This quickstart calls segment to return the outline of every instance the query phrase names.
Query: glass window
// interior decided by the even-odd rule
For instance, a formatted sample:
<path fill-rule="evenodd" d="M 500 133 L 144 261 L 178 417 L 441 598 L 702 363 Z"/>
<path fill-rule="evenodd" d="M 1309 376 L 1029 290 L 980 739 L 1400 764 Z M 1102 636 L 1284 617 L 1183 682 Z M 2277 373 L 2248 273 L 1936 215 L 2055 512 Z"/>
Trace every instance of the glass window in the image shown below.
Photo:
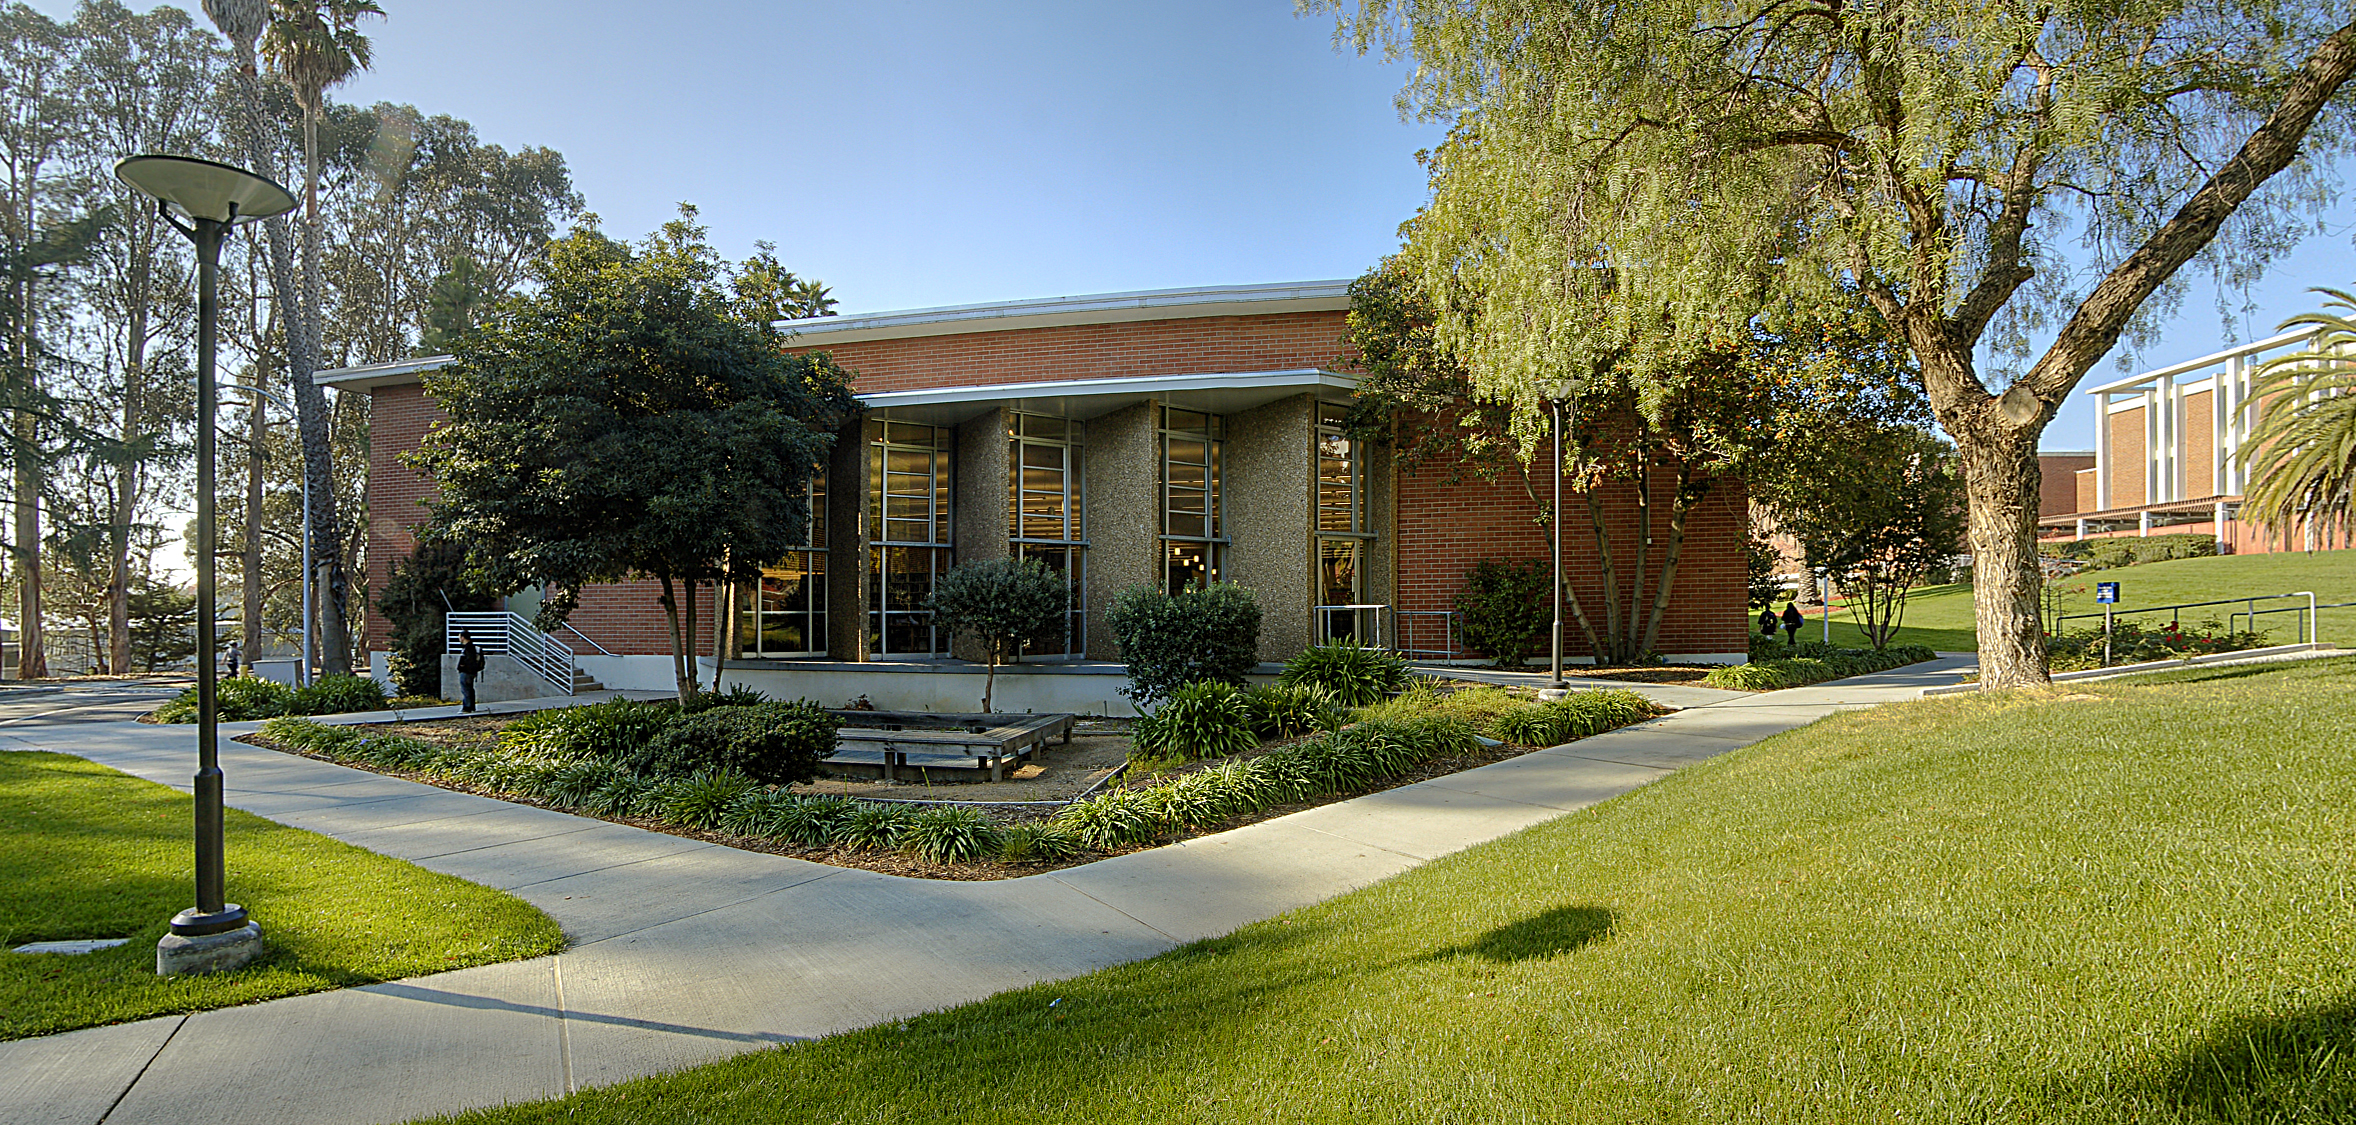
<path fill-rule="evenodd" d="M 814 472 L 807 488 L 810 517 L 806 549 L 793 550 L 776 566 L 764 570 L 763 577 L 740 592 L 737 644 L 744 658 L 810 657 L 826 655 L 826 506 L 827 482 L 822 468 Z"/>
<path fill-rule="evenodd" d="M 1370 540 L 1362 448 L 1343 430 L 1347 407 L 1321 403 L 1317 439 L 1317 520 L 1320 604 L 1327 607 L 1352 606 L 1364 604 L 1363 565 L 1366 541 Z M 1326 639 L 1355 637 L 1373 644 L 1374 610 L 1324 609 L 1321 630 Z"/>
<path fill-rule="evenodd" d="M 1163 535 L 1167 556 L 1167 585 L 1171 591 L 1218 581 L 1223 563 L 1224 532 L 1221 517 L 1221 421 L 1217 416 L 1166 407 L 1162 408 L 1162 480 L 1165 517 Z"/>
<path fill-rule="evenodd" d="M 1065 578 L 1070 598 L 1065 630 L 1059 636 L 1037 638 L 1024 647 L 1025 657 L 1078 657 L 1085 653 L 1084 565 L 1085 555 L 1081 459 L 1083 423 L 1045 416 L 1016 413 L 1009 417 L 1009 509 L 1010 553 L 1013 557 L 1035 559 Z"/>
<path fill-rule="evenodd" d="M 954 431 L 948 428 L 889 420 L 871 420 L 866 424 L 867 450 L 868 526 L 870 543 L 869 628 L 871 652 L 877 656 L 935 656 L 947 653 L 949 637 L 933 628 L 930 613 L 922 608 L 932 591 L 934 578 L 952 563 L 951 510 Z"/>

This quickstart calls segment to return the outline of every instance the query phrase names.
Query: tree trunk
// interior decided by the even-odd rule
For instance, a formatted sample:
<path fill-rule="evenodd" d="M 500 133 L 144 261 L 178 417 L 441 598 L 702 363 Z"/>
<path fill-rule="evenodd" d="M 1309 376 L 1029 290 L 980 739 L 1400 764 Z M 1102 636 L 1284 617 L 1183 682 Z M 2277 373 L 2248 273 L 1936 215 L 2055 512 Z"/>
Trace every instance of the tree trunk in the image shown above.
<path fill-rule="evenodd" d="M 985 692 L 982 704 L 982 710 L 985 714 L 992 713 L 994 698 L 994 678 L 998 660 L 996 650 L 993 646 L 990 651 L 986 669 Z"/>
<path fill-rule="evenodd" d="M 689 674 L 689 656 L 693 649 L 682 635 L 679 608 L 672 576 L 666 572 L 660 576 L 662 591 L 659 601 L 665 612 L 671 640 L 674 663 L 675 685 L 679 701 L 683 706 L 694 696 L 695 685 Z"/>
<path fill-rule="evenodd" d="M 18 624 L 19 654 L 16 676 L 21 681 L 48 677 L 43 631 L 42 562 L 39 504 L 44 484 L 35 444 L 38 436 L 36 421 L 28 411 L 19 411 L 13 422 L 18 446 L 14 483 L 16 502 L 14 516 L 19 586 Z M 24 373 L 28 382 L 34 380 L 29 368 Z"/>
<path fill-rule="evenodd" d="M 1679 569 L 1691 508 L 1706 492 L 1706 485 L 1697 491 L 1692 482 L 1692 471 L 1689 465 L 1681 463 L 1678 470 L 1676 491 L 1670 512 L 1669 537 L 1642 642 L 1636 648 L 1635 654 L 1639 659 L 1653 651 Z"/>
<path fill-rule="evenodd" d="M 1985 688 L 2042 684 L 2050 681 L 2039 603 L 2042 578 L 2035 537 L 2041 477 L 2037 456 L 2037 430 L 2018 431 L 2002 426 L 1984 426 L 1969 440 L 1958 440 L 1968 504 L 1968 531 L 1974 563 L 1974 605 L 1978 634 L 1980 682 Z"/>
<path fill-rule="evenodd" d="M 262 615 L 264 599 L 263 550 L 263 453 L 266 436 L 265 400 L 256 394 L 248 418 L 248 439 L 243 548 L 240 554 L 242 594 L 241 600 L 242 638 L 247 652 L 258 652 L 262 643 Z M 264 389 L 263 369 L 257 364 L 254 385 L 258 391 Z M 307 664 L 310 654 L 306 652 L 303 657 Z"/>
<path fill-rule="evenodd" d="M 304 124 L 306 198 L 301 271 L 304 348 L 290 348 L 290 371 L 306 477 L 310 482 L 313 558 L 325 562 L 326 576 L 317 593 L 322 666 L 330 674 L 348 672 L 351 666 L 351 648 L 347 617 L 349 582 L 340 547 L 341 535 L 336 510 L 328 413 L 324 391 L 311 381 L 323 350 L 322 325 L 321 237 L 317 189 L 320 164 L 317 134 L 317 113 L 306 110 Z"/>
<path fill-rule="evenodd" d="M 1616 565 L 1599 490 L 1591 489 L 1586 494 L 1591 528 L 1597 545 L 1602 596 L 1606 611 L 1605 635 L 1602 643 L 1594 647 L 1594 658 L 1598 664 L 1615 661 L 1621 634 Z"/>
<path fill-rule="evenodd" d="M 1642 657 L 1642 650 L 1635 642 L 1639 630 L 1652 538 L 1652 510 L 1650 492 L 1650 449 L 1641 442 L 1637 446 L 1636 492 L 1637 538 L 1624 634 L 1615 638 L 1615 663 L 1631 662 Z"/>
<path fill-rule="evenodd" d="M 110 668 L 119 672 L 128 668 L 130 656 L 128 589 L 131 533 L 141 488 L 141 463 L 128 459 L 118 469 L 117 491 L 110 529 L 110 575 L 107 593 L 107 654 Z M 128 314 L 120 438 L 128 444 L 139 437 L 143 420 L 140 406 L 144 393 L 144 360 L 148 317 L 144 300 L 134 300 Z M 134 293 L 145 294 L 144 268 L 135 262 Z"/>

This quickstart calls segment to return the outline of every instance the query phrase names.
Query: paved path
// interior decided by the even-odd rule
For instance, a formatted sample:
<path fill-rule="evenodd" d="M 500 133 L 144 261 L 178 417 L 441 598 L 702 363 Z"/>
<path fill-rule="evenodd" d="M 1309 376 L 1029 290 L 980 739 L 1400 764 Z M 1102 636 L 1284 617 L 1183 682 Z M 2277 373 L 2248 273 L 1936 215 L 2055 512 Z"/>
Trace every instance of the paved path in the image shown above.
<path fill-rule="evenodd" d="M 967 1002 L 1016 987 L 1140 959 L 1369 884 L 1440 856 L 1610 798 L 1687 765 L 1843 709 L 1914 697 L 1972 665 L 1951 658 L 1882 674 L 1701 706 L 1556 749 L 1091 865 L 1012 880 L 966 883 L 913 880 L 731 848 L 459 793 L 225 741 L 221 751 L 233 806 L 516 893 L 552 914 L 573 942 L 556 956 L 0 1044 L 0 1124 L 184 1125 L 187 1121 L 380 1122 L 564 1093 Z M 29 721 L 0 727 L 0 746 L 63 750 L 184 790 L 192 767 L 188 728 L 119 723 L 45 727 Z"/>

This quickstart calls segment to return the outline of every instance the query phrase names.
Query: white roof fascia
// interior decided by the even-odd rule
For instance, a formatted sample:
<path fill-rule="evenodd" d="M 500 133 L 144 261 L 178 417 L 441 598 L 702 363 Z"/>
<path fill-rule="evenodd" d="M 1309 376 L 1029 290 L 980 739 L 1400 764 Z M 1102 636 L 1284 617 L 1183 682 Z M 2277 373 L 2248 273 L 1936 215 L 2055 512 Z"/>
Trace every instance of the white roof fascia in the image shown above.
<path fill-rule="evenodd" d="M 1194 392 L 1286 388 L 1328 388 L 1353 392 L 1359 383 L 1356 377 L 1317 369 L 1293 369 L 1242 373 L 1214 373 L 1156 377 L 1119 377 L 1085 380 L 1002 384 L 879 393 L 856 396 L 870 410 L 1008 400 L 1082 397 L 1113 395 L 1147 397 Z"/>
<path fill-rule="evenodd" d="M 447 354 L 396 361 L 317 371 L 311 377 L 315 385 L 343 390 L 371 391 L 383 387 L 419 382 L 418 376 L 427 371 L 436 370 L 452 362 L 454 357 Z"/>
<path fill-rule="evenodd" d="M 1190 288 L 1024 300 L 784 321 L 777 327 L 795 334 L 797 345 L 818 347 L 839 343 L 1063 326 L 1239 315 L 1270 315 L 1300 312 L 1348 310 L 1347 280 Z"/>
<path fill-rule="evenodd" d="M 2272 350 L 2302 341 L 2317 334 L 2318 328 L 2306 327 L 2257 341 L 2086 389 L 2082 393 L 2092 395 L 2123 393 L 2137 391 L 2150 383 L 2222 364 L 2230 359 Z"/>

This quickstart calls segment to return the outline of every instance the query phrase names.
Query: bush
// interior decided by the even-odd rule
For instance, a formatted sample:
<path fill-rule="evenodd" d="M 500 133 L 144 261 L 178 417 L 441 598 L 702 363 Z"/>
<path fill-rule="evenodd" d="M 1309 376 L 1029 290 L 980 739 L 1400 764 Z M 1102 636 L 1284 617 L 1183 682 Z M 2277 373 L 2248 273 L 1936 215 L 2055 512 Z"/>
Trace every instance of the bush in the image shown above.
<path fill-rule="evenodd" d="M 1660 715 L 1662 710 L 1640 695 L 1626 690 L 1578 691 L 1560 700 L 1528 704 L 1499 716 L 1494 725 L 1495 737 L 1522 745 L 1554 746 Z"/>
<path fill-rule="evenodd" d="M 388 662 L 391 675 L 403 694 L 440 697 L 442 658 L 446 649 L 445 614 L 451 607 L 464 612 L 497 609 L 497 601 L 468 578 L 464 547 L 456 543 L 428 541 L 419 544 L 411 556 L 395 560 L 388 583 L 375 601 L 391 628 L 392 650 Z"/>
<path fill-rule="evenodd" d="M 1055 818 L 1054 823 L 1070 833 L 1084 847 L 1107 851 L 1127 845 L 1151 842 L 1160 836 L 1156 817 L 1142 790 L 1112 790 L 1067 806 Z"/>
<path fill-rule="evenodd" d="M 1465 587 L 1455 598 L 1458 640 L 1469 650 L 1489 654 L 1497 667 L 1519 667 L 1538 647 L 1540 634 L 1552 622 L 1551 579 L 1545 563 L 1535 560 L 1510 565 L 1493 559 L 1482 559 L 1466 572 Z"/>
<path fill-rule="evenodd" d="M 1766 691 L 1876 672 L 1936 658 L 1935 652 L 1921 645 L 1894 645 L 1884 650 L 1838 648 L 1818 642 L 1804 642 L 1788 648 L 1778 644 L 1762 649 L 1754 645 L 1754 654 L 1763 651 L 1778 654 L 1768 659 L 1755 655 L 1752 663 L 1715 669 L 1702 680 L 1705 685 L 1733 690 Z"/>
<path fill-rule="evenodd" d="M 2126 619 L 2115 620 L 2110 651 L 2112 665 L 2174 659 L 2261 647 L 2269 643 L 2265 634 L 2246 630 L 2234 633 L 2212 617 L 2188 629 L 2177 622 L 2154 628 Z M 2059 632 L 2048 638 L 2049 665 L 2053 671 L 2069 671 L 2103 667 L 2104 635 L 2100 627 Z"/>
<path fill-rule="evenodd" d="M 1253 709 L 1246 694 L 1228 683 L 1208 681 L 1180 686 L 1150 719 L 1133 728 L 1133 745 L 1153 754 L 1174 753 L 1188 759 L 1225 757 L 1251 749 L 1258 743 L 1253 733 Z M 1144 737 L 1134 737 L 1140 727 Z"/>
<path fill-rule="evenodd" d="M 1105 615 L 1128 669 L 1131 686 L 1121 690 L 1142 709 L 1151 707 L 1185 684 L 1210 680 L 1241 686 L 1257 664 L 1261 610 L 1251 592 L 1233 584 L 1219 583 L 1170 595 L 1150 586 L 1131 586 L 1117 595 Z"/>
<path fill-rule="evenodd" d="M 909 819 L 899 833 L 897 842 L 901 848 L 928 862 L 941 863 L 965 863 L 996 854 L 1001 850 L 1001 831 L 978 811 L 968 806 L 944 805 L 926 808 Z"/>
<path fill-rule="evenodd" d="M 1397 653 L 1361 646 L 1355 639 L 1307 648 L 1287 662 L 1279 678 L 1280 685 L 1318 687 L 1341 705 L 1354 707 L 1372 705 L 1406 688 L 1410 677 L 1408 661 Z"/>
<path fill-rule="evenodd" d="M 1264 738 L 1292 738 L 1318 731 L 1335 729 L 1347 721 L 1324 691 L 1312 685 L 1258 685 L 1245 693 L 1252 712 L 1253 732 Z"/>
<path fill-rule="evenodd" d="M 546 752 L 592 757 L 613 762 L 632 762 L 652 740 L 679 717 L 675 707 L 666 703 L 647 703 L 618 698 L 597 704 L 534 711 L 511 723 L 500 735 L 500 745 L 532 745 Z"/>
<path fill-rule="evenodd" d="M 319 677 L 310 684 L 293 690 L 286 705 L 286 713 L 296 715 L 316 715 L 386 710 L 387 696 L 382 685 L 371 678 L 348 675 L 332 674 Z"/>
<path fill-rule="evenodd" d="M 1713 669 L 1702 681 L 1705 685 L 1729 690 L 1748 691 L 1772 691 L 1792 686 L 1791 680 L 1769 662 L 1756 662 Z"/>
<path fill-rule="evenodd" d="M 675 718 L 622 761 L 638 771 L 661 776 L 679 776 L 705 771 L 735 771 L 763 785 L 786 785 L 815 778 L 820 762 L 832 754 L 837 742 L 837 720 L 816 703 L 807 700 L 746 706 L 722 706 Z"/>
<path fill-rule="evenodd" d="M 1010 825 L 999 829 L 999 860 L 1012 863 L 1060 860 L 1071 856 L 1080 850 L 1080 844 L 1066 826 L 1052 821 Z"/>
<path fill-rule="evenodd" d="M 896 846 L 901 834 L 918 814 L 912 805 L 867 801 L 853 802 L 853 806 L 835 827 L 832 839 L 836 843 L 865 850 L 889 850 Z"/>
<path fill-rule="evenodd" d="M 858 803 L 846 797 L 798 797 L 773 805 L 762 828 L 762 834 L 809 846 L 821 846 L 834 842 L 840 829 Z"/>
<path fill-rule="evenodd" d="M 2140 537 L 2104 538 L 2070 541 L 2042 546 L 2042 550 L 2060 557 L 2082 559 L 2088 564 L 2087 569 L 2105 569 L 2173 559 L 2215 556 L 2218 552 L 2216 536 L 2204 534 L 2166 534 Z"/>
<path fill-rule="evenodd" d="M 716 829 L 738 800 L 761 790 L 759 783 L 742 773 L 722 769 L 696 772 L 684 778 L 674 779 L 665 789 L 658 812 L 662 819 L 681 826 L 702 829 Z"/>

